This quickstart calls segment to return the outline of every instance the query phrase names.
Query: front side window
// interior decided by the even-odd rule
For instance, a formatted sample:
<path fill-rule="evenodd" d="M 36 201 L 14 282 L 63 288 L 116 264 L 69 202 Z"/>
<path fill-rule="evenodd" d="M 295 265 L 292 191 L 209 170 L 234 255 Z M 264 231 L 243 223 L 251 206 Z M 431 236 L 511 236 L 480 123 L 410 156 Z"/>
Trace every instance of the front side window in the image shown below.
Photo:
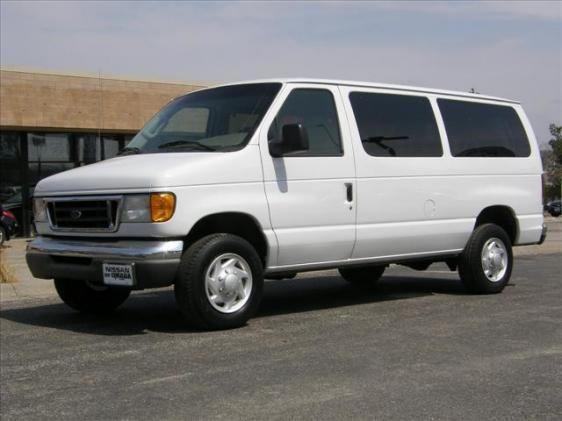
<path fill-rule="evenodd" d="M 444 99 L 438 99 L 439 108 L 443 118 L 448 137 L 452 155 L 456 157 L 528 157 L 530 153 L 530 148 L 527 136 L 520 120 L 516 112 L 512 107 L 499 105 Z"/>
<path fill-rule="evenodd" d="M 442 146 L 437 126 L 430 102 L 427 97 L 359 92 L 351 92 L 350 99 L 364 149 L 370 156 L 385 157 L 437 157 L 442 156 Z"/>
<path fill-rule="evenodd" d="M 324 89 L 295 89 L 289 95 L 272 123 L 268 132 L 268 142 L 280 141 L 283 126 L 291 124 L 302 124 L 308 135 L 309 147 L 308 151 L 296 153 L 292 156 L 341 156 L 343 152 L 337 113 L 332 93 Z"/>
<path fill-rule="evenodd" d="M 156 114 L 132 140 L 125 149 L 137 153 L 190 152 L 227 152 L 241 149 L 247 144 L 281 87 L 281 83 L 259 83 L 228 86 L 204 90 L 188 94 L 173 101 Z"/>

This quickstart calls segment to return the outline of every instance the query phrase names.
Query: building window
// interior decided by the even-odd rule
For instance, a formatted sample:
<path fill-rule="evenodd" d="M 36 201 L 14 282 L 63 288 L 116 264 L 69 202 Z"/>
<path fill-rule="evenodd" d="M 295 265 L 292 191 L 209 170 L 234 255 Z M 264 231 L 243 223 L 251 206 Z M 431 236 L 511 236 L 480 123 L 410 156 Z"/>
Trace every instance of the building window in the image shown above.
<path fill-rule="evenodd" d="M 132 135 L 114 134 L 104 134 L 100 136 L 94 133 L 37 133 L 0 131 L 0 202 L 15 214 L 19 221 L 21 230 L 20 235 L 29 235 L 31 226 L 31 197 L 37 183 L 44 178 L 66 170 L 114 157 L 132 137 Z"/>
<path fill-rule="evenodd" d="M 0 132 L 0 203 L 4 203 L 5 201 L 21 192 L 22 177 L 21 174 L 21 162 L 22 158 L 21 153 L 19 137 L 18 133 L 10 132 Z"/>
<path fill-rule="evenodd" d="M 124 146 L 124 137 L 121 135 L 103 135 L 103 159 L 107 159 L 115 157 L 118 153 Z"/>

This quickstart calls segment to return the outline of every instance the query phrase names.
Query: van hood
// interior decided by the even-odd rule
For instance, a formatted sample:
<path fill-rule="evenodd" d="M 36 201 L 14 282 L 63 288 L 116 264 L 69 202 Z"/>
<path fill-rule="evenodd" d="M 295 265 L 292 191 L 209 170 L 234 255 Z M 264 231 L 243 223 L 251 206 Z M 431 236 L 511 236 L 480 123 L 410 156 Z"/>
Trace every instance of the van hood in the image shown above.
<path fill-rule="evenodd" d="M 218 184 L 261 181 L 262 175 L 259 147 L 255 145 L 247 145 L 244 149 L 234 152 L 190 152 L 147 154 L 130 155 L 114 158 L 56 174 L 42 180 L 37 184 L 34 195 L 75 194 L 103 193 L 153 190 L 157 188 L 166 188 L 210 184 Z"/>

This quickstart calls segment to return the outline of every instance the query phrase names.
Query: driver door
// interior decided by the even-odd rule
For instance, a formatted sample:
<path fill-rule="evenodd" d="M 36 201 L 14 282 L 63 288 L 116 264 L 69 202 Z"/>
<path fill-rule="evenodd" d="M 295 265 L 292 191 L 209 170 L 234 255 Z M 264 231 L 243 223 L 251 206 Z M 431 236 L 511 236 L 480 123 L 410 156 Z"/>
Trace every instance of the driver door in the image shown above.
<path fill-rule="evenodd" d="M 265 119 L 260 134 L 260 147 L 263 165 L 265 190 L 270 212 L 272 226 L 278 241 L 277 259 L 272 256 L 271 262 L 274 267 L 302 265 L 306 266 L 349 259 L 355 243 L 355 226 L 356 214 L 354 194 L 355 188 L 355 166 L 348 128 L 338 88 L 333 86 L 308 84 L 288 84 L 283 90 Z M 268 143 L 278 141 L 284 124 L 302 124 L 308 134 L 309 150 L 277 158 L 271 157 Z"/>

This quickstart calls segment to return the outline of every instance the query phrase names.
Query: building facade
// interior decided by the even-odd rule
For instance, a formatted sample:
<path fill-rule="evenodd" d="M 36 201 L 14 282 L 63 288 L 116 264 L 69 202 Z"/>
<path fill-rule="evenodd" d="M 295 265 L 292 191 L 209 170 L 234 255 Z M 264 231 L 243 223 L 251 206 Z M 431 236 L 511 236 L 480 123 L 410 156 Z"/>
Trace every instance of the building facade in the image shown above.
<path fill-rule="evenodd" d="M 20 223 L 22 235 L 29 235 L 31 231 L 31 198 L 34 187 L 40 179 L 59 172 L 115 156 L 154 113 L 174 97 L 202 88 L 202 85 L 161 82 L 140 81 L 81 75 L 70 75 L 20 71 L 2 69 L 0 73 L 0 203 L 15 213 Z"/>

